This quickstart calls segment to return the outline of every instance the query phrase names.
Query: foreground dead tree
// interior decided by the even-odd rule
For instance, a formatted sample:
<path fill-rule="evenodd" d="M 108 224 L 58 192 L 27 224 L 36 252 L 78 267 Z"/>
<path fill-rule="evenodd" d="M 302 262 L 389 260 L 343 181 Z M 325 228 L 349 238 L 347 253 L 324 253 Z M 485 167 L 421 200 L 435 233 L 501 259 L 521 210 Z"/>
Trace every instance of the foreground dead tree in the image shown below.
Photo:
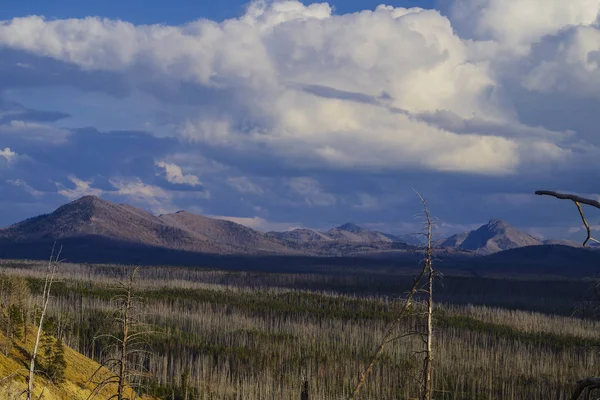
<path fill-rule="evenodd" d="M 432 234 L 433 222 L 428 209 L 427 204 L 423 197 L 417 191 L 417 194 L 423 206 L 425 218 L 426 256 L 419 274 L 415 279 L 409 292 L 397 317 L 386 331 L 376 351 L 369 364 L 360 377 L 349 400 L 357 400 L 360 392 L 373 368 L 383 353 L 387 344 L 403 337 L 410 335 L 422 335 L 422 332 L 412 332 L 398 337 L 394 335 L 404 318 L 407 317 L 412 306 L 415 295 L 422 291 L 423 280 L 427 277 L 427 282 L 425 291 L 427 294 L 427 325 L 426 332 L 423 338 L 425 345 L 425 349 L 419 353 L 425 354 L 422 375 L 422 381 L 419 382 L 421 387 L 421 400 L 431 400 L 432 390 L 432 369 L 433 353 L 432 349 L 433 333 L 433 282 L 435 274 L 433 267 L 432 242 Z"/>
<path fill-rule="evenodd" d="M 62 251 L 62 246 L 56 255 L 54 246 L 47 267 L 48 269 L 46 274 L 42 296 L 42 308 L 37 332 L 36 339 L 30 361 L 28 384 L 26 391 L 27 400 L 32 400 L 36 361 L 43 328 L 51 293 L 51 288 L 55 278 L 57 269 L 60 262 L 60 255 Z"/>
<path fill-rule="evenodd" d="M 149 352 L 144 348 L 147 336 L 153 333 L 142 328 L 142 324 L 139 318 L 139 311 L 136 305 L 144 300 L 136 295 L 136 274 L 140 268 L 136 267 L 125 282 L 120 282 L 117 289 L 120 293 L 114 296 L 111 300 L 115 306 L 115 315 L 113 320 L 118 326 L 119 333 L 115 336 L 111 333 L 98 336 L 94 339 L 106 338 L 112 343 L 103 350 L 110 355 L 91 376 L 90 381 L 99 376 L 100 380 L 95 382 L 95 387 L 88 399 L 98 396 L 107 386 L 116 385 L 116 393 L 109 395 L 108 399 L 129 400 L 127 387 L 141 387 L 140 378 L 147 377 L 148 374 L 142 364 Z M 103 367 L 111 371 L 107 376 L 102 374 Z"/>
<path fill-rule="evenodd" d="M 581 205 L 584 204 L 600 209 L 600 202 L 571 194 L 559 193 L 553 191 L 541 190 L 534 193 L 537 195 L 545 195 L 554 197 L 563 200 L 568 200 L 573 201 L 577 208 L 587 233 L 586 240 L 582 243 L 584 248 L 589 241 L 600 243 L 600 242 L 592 237 L 590 226 L 583 212 Z M 584 400 L 591 400 L 592 391 L 599 389 L 600 391 L 600 378 L 596 377 L 590 377 L 577 382 L 577 386 L 570 399 L 575 400 L 581 399 Z"/>
<path fill-rule="evenodd" d="M 433 283 L 435 275 L 433 267 L 432 242 L 432 234 L 433 222 L 426 202 L 421 195 L 417 193 L 422 203 L 426 220 L 426 253 L 425 264 L 428 281 L 427 284 L 427 330 L 425 338 L 425 346 L 426 344 L 423 372 L 423 381 L 422 400 L 431 400 L 432 392 L 432 374 L 433 352 L 432 348 L 433 340 Z"/>

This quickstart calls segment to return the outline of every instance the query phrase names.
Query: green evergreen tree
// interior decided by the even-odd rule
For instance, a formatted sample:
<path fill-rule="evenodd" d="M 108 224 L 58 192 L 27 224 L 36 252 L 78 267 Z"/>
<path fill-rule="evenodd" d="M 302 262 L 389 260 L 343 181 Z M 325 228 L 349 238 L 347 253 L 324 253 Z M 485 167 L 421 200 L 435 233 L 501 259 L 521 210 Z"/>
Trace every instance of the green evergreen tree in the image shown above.
<path fill-rule="evenodd" d="M 11 339 L 14 339 L 16 337 L 23 340 L 24 334 L 24 322 L 22 310 L 16 305 L 14 304 L 9 307 L 10 332 Z"/>
<path fill-rule="evenodd" d="M 61 339 L 57 339 L 52 347 L 52 355 L 49 361 L 50 361 L 47 368 L 47 373 L 54 383 L 61 383 L 65 381 L 65 372 L 67 364 L 64 354 L 64 347 Z"/>
<path fill-rule="evenodd" d="M 54 354 L 54 349 L 55 339 L 53 335 L 54 334 L 55 326 L 52 319 L 50 317 L 44 321 L 42 329 L 41 347 L 42 353 L 45 363 L 45 368 L 47 372 Z"/>
<path fill-rule="evenodd" d="M 26 330 L 26 316 L 28 312 L 28 299 L 30 295 L 30 290 L 27 281 L 22 277 L 11 277 L 11 299 L 10 303 L 12 308 L 9 315 L 12 321 L 13 334 L 17 337 L 22 340 L 25 338 Z"/>
<path fill-rule="evenodd" d="M 6 339 L 4 346 L 4 354 L 8 355 L 12 348 L 14 340 L 18 338 L 22 340 L 26 339 L 26 321 L 28 298 L 30 293 L 28 285 L 25 279 L 21 277 L 10 277 L 2 276 L 3 280 L 0 289 L 0 294 L 2 306 L 0 313 L 0 321 L 4 324 L 3 329 Z"/>

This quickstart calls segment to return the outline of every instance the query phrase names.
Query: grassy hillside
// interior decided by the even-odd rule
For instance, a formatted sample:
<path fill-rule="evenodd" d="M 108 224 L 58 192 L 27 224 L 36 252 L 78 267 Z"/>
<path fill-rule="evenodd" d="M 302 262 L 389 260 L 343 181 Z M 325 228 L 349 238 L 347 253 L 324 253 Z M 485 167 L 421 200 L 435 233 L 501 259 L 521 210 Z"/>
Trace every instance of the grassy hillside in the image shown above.
<path fill-rule="evenodd" d="M 88 398 L 95 386 L 88 380 L 101 365 L 68 347 L 64 345 L 64 353 L 67 366 L 65 373 L 65 382 L 58 384 L 52 383 L 41 374 L 36 374 L 34 388 L 34 398 L 38 398 L 42 392 L 44 400 L 62 400 L 66 399 L 75 400 Z M 2 393 L 2 399 L 18 399 L 25 398 L 25 394 L 21 395 L 26 388 L 30 356 L 34 345 L 37 328 L 29 325 L 26 342 L 16 339 L 8 356 L 0 351 L 0 393 Z M 108 398 L 116 392 L 116 385 L 109 385 L 95 398 L 100 399 Z M 2 351 L 6 342 L 6 337 L 0 333 L 0 347 Z M 99 374 L 109 374 L 108 370 L 102 369 Z M 43 362 L 43 357 L 38 357 L 38 363 Z M 129 388 L 129 394 L 133 393 Z"/>

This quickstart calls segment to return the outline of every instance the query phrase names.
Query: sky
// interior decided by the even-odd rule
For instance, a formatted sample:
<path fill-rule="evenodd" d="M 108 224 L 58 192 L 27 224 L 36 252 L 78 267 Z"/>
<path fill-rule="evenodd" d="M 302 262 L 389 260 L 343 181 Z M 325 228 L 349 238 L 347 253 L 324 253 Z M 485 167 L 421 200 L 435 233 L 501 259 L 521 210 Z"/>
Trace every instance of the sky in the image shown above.
<path fill-rule="evenodd" d="M 132 204 L 156 214 L 185 210 L 229 219 L 263 231 L 306 227 L 324 230 L 348 221 L 393 234 L 419 231 L 421 207 L 415 189 L 425 197 L 442 235 L 466 231 L 497 217 L 541 238 L 581 237 L 580 217 L 572 204 L 532 194 L 537 189 L 564 191 L 598 199 L 600 79 L 600 3 L 596 0 L 461 0 L 379 2 L 368 0 L 324 2 L 226 0 L 217 2 L 144 0 L 89 2 L 66 0 L 12 2 L 0 12 L 0 225 L 4 226 L 54 209 L 83 195 L 97 195 L 114 202 Z M 591 225 L 600 228 L 600 214 L 586 209 Z"/>
<path fill-rule="evenodd" d="M 125 20 L 134 24 L 159 24 L 180 25 L 202 18 L 217 21 L 239 17 L 243 15 L 251 1 L 245 0 L 221 0 L 217 1 L 195 0 L 132 0 L 124 1 L 110 0 L 91 2 L 83 2 L 79 0 L 55 0 L 51 2 L 41 2 L 37 0 L 22 0 L 17 2 L 10 2 L 0 9 L 0 20 L 9 20 L 16 17 L 24 17 L 32 15 L 40 15 L 52 19 L 83 18 L 90 16 L 98 16 L 104 18 Z M 358 12 L 365 10 L 373 10 L 383 2 L 377 0 L 339 0 L 328 2 L 336 15 Z M 385 3 L 397 7 L 408 7 L 435 8 L 434 0 L 397 0 Z M 303 4 L 312 4 L 306 0 Z"/>

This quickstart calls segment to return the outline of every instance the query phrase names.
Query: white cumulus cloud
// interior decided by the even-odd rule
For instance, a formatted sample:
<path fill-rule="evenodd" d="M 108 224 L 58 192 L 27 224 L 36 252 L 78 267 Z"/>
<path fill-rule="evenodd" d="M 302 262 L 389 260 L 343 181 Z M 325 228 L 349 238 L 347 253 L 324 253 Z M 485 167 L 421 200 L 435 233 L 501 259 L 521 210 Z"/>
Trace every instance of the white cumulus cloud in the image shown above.
<path fill-rule="evenodd" d="M 479 39 L 494 40 L 513 50 L 525 51 L 529 45 L 537 41 L 544 36 L 551 35 L 568 26 L 591 25 L 596 22 L 600 11 L 600 3 L 596 0 L 461 0 L 452 2 L 451 13 L 453 22 L 462 27 L 468 27 L 472 36 Z"/>
<path fill-rule="evenodd" d="M 170 192 L 160 187 L 144 183 L 140 178 L 112 178 L 110 181 L 111 184 L 117 191 L 110 194 L 121 196 L 131 203 L 142 205 L 149 208 L 152 212 L 159 213 L 167 213 L 176 211 L 176 207 L 172 205 L 173 194 Z"/>
<path fill-rule="evenodd" d="M 454 25 L 474 23 L 474 38 L 490 41 L 502 46 L 529 44 L 566 26 L 592 24 L 596 10 L 593 0 L 554 1 L 528 0 L 468 0 L 447 18 L 438 11 L 380 6 L 376 10 L 335 16 L 327 3 L 303 4 L 297 1 L 253 2 L 243 16 L 218 23 L 202 19 L 180 26 L 151 25 L 137 26 L 127 22 L 95 18 L 50 20 L 34 16 L 13 19 L 0 24 L 0 45 L 67 62 L 87 71 L 109 71 L 127 78 L 132 87 L 146 88 L 158 82 L 179 83 L 211 88 L 216 96 L 227 96 L 228 101 L 217 101 L 179 116 L 178 133 L 183 139 L 242 152 L 266 152 L 292 165 L 312 164 L 335 168 L 423 169 L 498 175 L 515 173 L 526 163 L 533 145 L 536 149 L 536 162 L 552 163 L 558 156 L 551 138 L 490 134 L 484 131 L 465 134 L 429 123 L 419 116 L 444 110 L 465 121 L 479 119 L 527 132 L 509 100 L 505 98 L 493 67 L 500 57 L 483 42 L 478 45 L 457 35 Z M 172 180 L 196 185 L 193 176 L 181 175 L 171 166 Z M 542 74 L 533 70 L 524 84 L 535 88 Z M 515 11 L 524 11 L 542 9 L 539 16 L 525 18 Z"/>
<path fill-rule="evenodd" d="M 287 183 L 294 193 L 302 197 L 305 203 L 311 206 L 331 206 L 336 204 L 337 200 L 334 195 L 323 190 L 319 182 L 312 178 L 306 177 L 298 177 L 289 179 Z"/>
<path fill-rule="evenodd" d="M 18 154 L 10 149 L 10 148 L 7 147 L 2 150 L 0 150 L 0 157 L 4 158 L 8 164 L 11 164 L 15 162 L 18 157 Z"/>
<path fill-rule="evenodd" d="M 162 161 L 154 163 L 155 165 L 163 169 L 165 173 L 167 179 L 170 183 L 177 184 L 182 184 L 192 186 L 197 186 L 202 185 L 198 177 L 194 175 L 190 174 L 183 174 L 181 167 L 173 163 L 169 163 Z"/>
<path fill-rule="evenodd" d="M 87 195 L 100 196 L 103 192 L 103 190 L 96 188 L 92 188 L 93 180 L 87 181 L 80 179 L 72 175 L 68 177 L 74 186 L 73 188 L 67 188 L 63 185 L 59 183 L 56 183 L 57 187 L 59 188 L 58 193 L 63 196 L 70 200 L 74 200 Z"/>

